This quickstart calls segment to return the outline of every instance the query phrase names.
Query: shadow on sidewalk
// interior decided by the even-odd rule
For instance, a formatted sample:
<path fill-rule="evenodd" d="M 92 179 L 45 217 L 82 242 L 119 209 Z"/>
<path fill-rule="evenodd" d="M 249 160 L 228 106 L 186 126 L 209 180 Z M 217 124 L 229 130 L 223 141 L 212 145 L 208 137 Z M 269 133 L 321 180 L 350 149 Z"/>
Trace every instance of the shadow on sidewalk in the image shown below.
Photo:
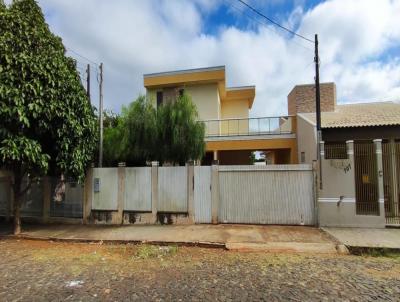
<path fill-rule="evenodd" d="M 0 237 L 3 236 L 7 235 L 11 235 L 13 232 L 13 224 L 11 222 L 7 222 L 3 220 L 2 221 L 0 217 Z"/>

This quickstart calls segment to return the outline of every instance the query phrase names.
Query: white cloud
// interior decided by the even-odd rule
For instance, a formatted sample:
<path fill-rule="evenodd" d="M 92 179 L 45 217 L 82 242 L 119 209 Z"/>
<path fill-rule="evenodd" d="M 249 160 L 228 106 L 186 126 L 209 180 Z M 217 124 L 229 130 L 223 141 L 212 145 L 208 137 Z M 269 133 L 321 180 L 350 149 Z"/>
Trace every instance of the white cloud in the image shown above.
<path fill-rule="evenodd" d="M 314 45 L 295 38 L 290 38 L 270 26 L 242 28 L 221 26 L 216 36 L 204 33 L 204 17 L 224 2 L 213 0 L 197 0 L 189 1 L 173 0 L 163 1 L 159 0 L 145 1 L 122 0 L 110 1 L 102 0 L 70 1 L 39 0 L 52 30 L 63 38 L 66 46 L 92 59 L 105 64 L 105 106 L 118 111 L 121 105 L 132 101 L 140 92 L 144 92 L 142 75 L 146 73 L 218 65 L 226 65 L 229 85 L 256 85 L 257 95 L 252 112 L 254 116 L 286 114 L 286 96 L 295 84 L 313 82 L 313 52 L 305 49 L 300 44 L 312 49 Z M 312 38 L 315 31 L 320 35 L 321 71 L 321 80 L 337 82 L 339 100 L 348 101 L 399 99 L 400 62 L 398 53 L 383 61 L 378 59 L 389 49 L 400 42 L 400 1 L 333 0 L 320 4 L 305 13 L 299 6 L 293 11 L 287 24 L 298 24 L 300 33 Z"/>

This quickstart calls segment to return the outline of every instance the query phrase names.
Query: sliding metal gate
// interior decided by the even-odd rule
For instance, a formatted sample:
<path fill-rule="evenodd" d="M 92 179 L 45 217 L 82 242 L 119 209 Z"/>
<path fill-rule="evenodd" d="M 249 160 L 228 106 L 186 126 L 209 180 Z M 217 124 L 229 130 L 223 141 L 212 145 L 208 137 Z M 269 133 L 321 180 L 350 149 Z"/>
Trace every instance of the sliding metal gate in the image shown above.
<path fill-rule="evenodd" d="M 314 182 L 313 172 L 310 165 L 273 165 L 269 166 L 219 166 L 219 185 L 220 189 L 219 196 L 219 222 L 226 223 L 267 224 L 310 225 L 315 225 L 315 210 L 313 186 Z"/>

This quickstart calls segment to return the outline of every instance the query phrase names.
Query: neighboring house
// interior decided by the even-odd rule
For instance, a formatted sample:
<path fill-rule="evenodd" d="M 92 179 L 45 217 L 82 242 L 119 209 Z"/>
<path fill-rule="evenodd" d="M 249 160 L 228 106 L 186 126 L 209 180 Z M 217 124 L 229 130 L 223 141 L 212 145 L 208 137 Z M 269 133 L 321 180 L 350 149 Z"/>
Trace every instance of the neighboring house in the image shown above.
<path fill-rule="evenodd" d="M 297 147 L 295 131 L 295 116 L 249 118 L 249 111 L 252 107 L 255 96 L 255 86 L 226 87 L 225 66 L 216 67 L 204 68 L 148 74 L 144 75 L 144 85 L 147 91 L 147 97 L 157 106 L 175 99 L 177 95 L 187 92 L 191 97 L 197 108 L 200 120 L 206 124 L 206 155 L 201 164 L 209 165 L 214 160 L 218 160 L 220 164 L 250 164 L 251 151 L 263 151 L 269 154 L 270 162 L 277 164 L 297 163 Z"/>
<path fill-rule="evenodd" d="M 372 226 L 393 225 L 400 225 L 400 104 L 391 102 L 360 103 L 337 105 L 336 98 L 336 88 L 334 83 L 323 83 L 321 87 L 321 154 L 323 158 L 322 169 L 322 188 L 319 200 L 322 225 Z M 295 87 L 289 95 L 288 100 L 289 114 L 297 114 L 297 131 L 299 159 L 301 163 L 310 163 L 317 159 L 317 145 L 315 103 L 315 90 L 314 85 L 301 85 Z M 335 203 L 341 199 L 347 201 L 340 206 Z M 345 212 L 339 210 L 347 207 L 352 210 Z"/>

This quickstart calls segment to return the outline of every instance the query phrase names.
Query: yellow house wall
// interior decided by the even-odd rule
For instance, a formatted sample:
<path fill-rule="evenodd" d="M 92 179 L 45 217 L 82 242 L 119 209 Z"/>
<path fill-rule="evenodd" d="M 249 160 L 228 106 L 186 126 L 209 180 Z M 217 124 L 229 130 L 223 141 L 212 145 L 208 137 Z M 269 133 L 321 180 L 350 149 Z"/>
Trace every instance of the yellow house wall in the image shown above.
<path fill-rule="evenodd" d="M 221 103 L 221 119 L 244 118 L 249 118 L 248 100 L 229 100 Z M 221 122 L 221 133 L 226 135 L 231 134 L 229 135 L 237 134 L 239 135 L 248 134 L 249 127 L 248 120 L 227 120 Z"/>
<path fill-rule="evenodd" d="M 196 106 L 199 116 L 199 120 L 217 120 L 221 118 L 221 106 L 219 94 L 218 87 L 217 83 L 213 84 L 193 85 L 178 86 L 184 88 L 186 92 L 191 96 L 192 100 Z M 206 130 L 211 134 L 218 135 L 220 131 L 220 126 L 218 122 L 210 122 L 205 126 L 209 129 Z M 147 96 L 150 100 L 154 107 L 156 105 L 156 92 L 162 90 L 162 88 L 152 88 L 147 90 Z"/>

